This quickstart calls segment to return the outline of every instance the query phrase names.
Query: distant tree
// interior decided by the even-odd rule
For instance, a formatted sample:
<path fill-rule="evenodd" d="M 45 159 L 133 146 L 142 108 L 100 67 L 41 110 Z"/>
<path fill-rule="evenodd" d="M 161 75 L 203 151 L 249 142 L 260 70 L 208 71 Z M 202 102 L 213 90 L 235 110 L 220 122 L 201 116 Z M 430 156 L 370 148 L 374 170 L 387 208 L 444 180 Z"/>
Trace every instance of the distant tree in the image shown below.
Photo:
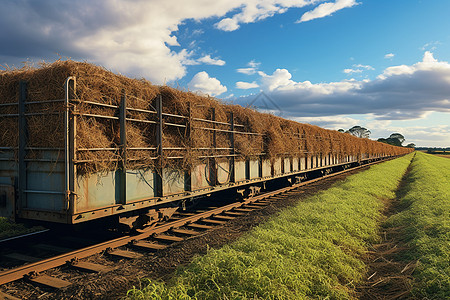
<path fill-rule="evenodd" d="M 405 140 L 405 138 L 402 134 L 398 133 L 392 133 L 389 138 L 392 139 L 397 139 L 400 143 L 400 147 Z"/>
<path fill-rule="evenodd" d="M 385 143 L 396 146 L 402 147 L 402 144 L 405 140 L 404 136 L 402 134 L 398 133 L 393 133 L 387 138 L 379 138 L 377 141 Z M 413 144 L 415 148 L 415 146 L 413 143 L 412 146 Z"/>
<path fill-rule="evenodd" d="M 369 138 L 371 131 L 363 127 L 359 126 L 354 126 L 348 130 L 349 133 L 357 137 L 362 138 Z"/>
<path fill-rule="evenodd" d="M 338 129 L 338 132 L 344 133 L 346 131 L 343 129 Z"/>
<path fill-rule="evenodd" d="M 410 144 L 406 145 L 406 147 L 410 148 L 414 148 L 417 146 L 413 143 L 408 143 Z"/>

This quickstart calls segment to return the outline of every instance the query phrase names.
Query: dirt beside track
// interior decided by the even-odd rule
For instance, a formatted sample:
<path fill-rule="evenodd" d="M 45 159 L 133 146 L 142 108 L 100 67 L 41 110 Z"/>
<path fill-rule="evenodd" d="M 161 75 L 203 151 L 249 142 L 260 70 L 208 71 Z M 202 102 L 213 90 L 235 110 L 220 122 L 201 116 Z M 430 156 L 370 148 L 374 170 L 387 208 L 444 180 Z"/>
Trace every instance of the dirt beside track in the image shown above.
<path fill-rule="evenodd" d="M 193 237 L 152 254 L 146 255 L 142 258 L 131 260 L 114 260 L 101 254 L 95 255 L 83 261 L 91 262 L 113 267 L 112 271 L 102 274 L 90 274 L 63 267 L 50 270 L 44 273 L 52 276 L 70 281 L 72 285 L 65 289 L 57 291 L 35 286 L 22 280 L 2 286 L 0 290 L 13 296 L 25 299 L 119 299 L 125 297 L 127 291 L 135 286 L 140 287 L 140 279 L 147 278 L 165 280 L 170 278 L 178 266 L 188 264 L 195 255 L 201 255 L 206 253 L 208 248 L 217 248 L 234 241 L 249 230 L 268 219 L 271 215 L 284 208 L 295 204 L 298 200 L 328 188 L 334 183 L 343 179 L 350 175 L 368 169 L 365 167 L 360 169 L 351 171 L 301 187 L 298 191 L 290 194 L 291 196 L 281 199 L 259 210 L 252 211 L 246 215 L 227 222 L 224 226 L 209 230 L 198 236 Z"/>

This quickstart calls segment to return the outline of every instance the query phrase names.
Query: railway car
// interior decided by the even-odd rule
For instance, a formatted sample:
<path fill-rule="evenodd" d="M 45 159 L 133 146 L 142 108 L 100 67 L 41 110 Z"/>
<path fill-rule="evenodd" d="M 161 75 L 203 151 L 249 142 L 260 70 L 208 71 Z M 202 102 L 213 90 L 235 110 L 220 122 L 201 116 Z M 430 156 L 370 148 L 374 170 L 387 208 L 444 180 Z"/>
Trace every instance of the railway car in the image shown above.
<path fill-rule="evenodd" d="M 250 197 L 264 189 L 266 185 L 276 181 L 287 185 L 296 183 L 313 174 L 317 175 L 404 154 L 411 149 L 395 147 L 287 120 L 231 105 L 226 105 L 212 98 L 152 85 L 146 81 L 129 79 L 88 64 L 68 61 L 55 63 L 35 70 L 19 70 L 0 73 L 0 129 L 2 133 L 0 143 L 0 215 L 13 219 L 36 220 L 55 223 L 76 224 L 98 219 L 111 219 L 131 227 L 143 226 L 168 218 L 177 210 L 199 197 L 207 197 L 228 190 L 237 197 Z"/>

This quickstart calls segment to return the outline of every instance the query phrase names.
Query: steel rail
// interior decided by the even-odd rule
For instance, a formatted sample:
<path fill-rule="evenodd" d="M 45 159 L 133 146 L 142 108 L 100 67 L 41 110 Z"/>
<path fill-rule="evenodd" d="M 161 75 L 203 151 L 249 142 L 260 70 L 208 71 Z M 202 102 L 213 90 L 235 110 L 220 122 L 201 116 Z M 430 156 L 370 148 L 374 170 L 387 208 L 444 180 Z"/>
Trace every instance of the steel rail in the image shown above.
<path fill-rule="evenodd" d="M 396 157 L 389 157 L 384 159 L 372 162 L 329 174 L 274 191 L 250 198 L 243 201 L 233 203 L 188 217 L 163 224 L 159 226 L 149 228 L 136 235 L 129 235 L 73 251 L 64 254 L 40 261 L 9 270 L 0 272 L 0 285 L 2 285 L 20 279 L 29 274 L 36 272 L 38 273 L 43 271 L 63 265 L 74 259 L 82 259 L 109 249 L 128 245 L 136 241 L 145 239 L 157 234 L 163 233 L 175 228 L 181 227 L 201 220 L 216 215 L 262 200 L 291 191 L 298 188 L 321 180 L 339 175 L 354 170 L 372 165 L 395 158 Z"/>

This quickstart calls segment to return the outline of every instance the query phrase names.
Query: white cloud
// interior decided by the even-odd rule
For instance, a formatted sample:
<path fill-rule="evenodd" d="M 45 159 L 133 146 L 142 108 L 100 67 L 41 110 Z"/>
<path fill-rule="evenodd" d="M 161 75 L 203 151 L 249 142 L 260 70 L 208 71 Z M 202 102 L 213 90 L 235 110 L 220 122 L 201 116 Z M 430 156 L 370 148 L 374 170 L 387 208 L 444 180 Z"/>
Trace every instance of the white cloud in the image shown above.
<path fill-rule="evenodd" d="M 373 114 L 375 120 L 408 120 L 422 118 L 431 112 L 437 112 L 450 113 L 450 63 L 436 60 L 431 52 L 425 52 L 422 62 L 411 65 L 392 66 L 384 70 L 382 74 L 372 80 L 367 79 L 361 80 L 346 80 L 337 82 L 321 83 L 313 83 L 309 81 L 297 82 L 293 80 L 289 71 L 285 69 L 276 69 L 271 76 L 261 71 L 258 72 L 261 87 L 271 99 L 279 105 L 281 109 L 292 117 L 304 117 L 329 116 L 351 114 Z M 252 101 L 254 97 L 248 95 L 237 102 L 248 103 Z"/>
<path fill-rule="evenodd" d="M 391 59 L 396 55 L 392 53 L 389 53 L 385 55 L 384 58 L 389 59 Z"/>
<path fill-rule="evenodd" d="M 225 61 L 220 59 L 211 58 L 211 57 L 209 54 L 198 59 L 197 61 L 207 64 L 214 65 L 223 66 L 225 65 Z"/>
<path fill-rule="evenodd" d="M 251 75 L 256 73 L 256 70 L 253 68 L 240 68 L 236 70 L 239 73 L 245 74 L 247 75 Z"/>
<path fill-rule="evenodd" d="M 348 68 L 343 70 L 344 73 L 349 74 L 357 73 L 361 73 L 365 70 L 362 69 L 369 70 L 373 70 L 375 69 L 371 66 L 369 65 L 355 64 L 354 63 L 353 68 Z"/>
<path fill-rule="evenodd" d="M 225 18 L 215 24 L 216 28 L 225 31 L 232 31 L 237 30 L 240 26 L 240 24 L 244 24 L 256 22 L 265 19 L 274 15 L 283 13 L 287 11 L 287 9 L 295 7 L 302 7 L 319 2 L 321 0 L 249 0 L 240 2 L 241 5 L 235 7 L 240 7 L 237 13 L 230 17 Z"/>
<path fill-rule="evenodd" d="M 323 3 L 318 6 L 312 10 L 309 11 L 303 14 L 301 18 L 297 21 L 298 23 L 302 22 L 306 22 L 315 19 L 321 18 L 332 15 L 333 13 L 337 11 L 345 8 L 352 7 L 359 4 L 354 0 L 337 0 L 336 2 L 332 3 L 331 2 Z"/>
<path fill-rule="evenodd" d="M 245 68 L 240 68 L 236 70 L 239 74 L 240 73 L 248 75 L 252 75 L 256 73 L 260 65 L 260 63 L 253 60 L 246 65 L 249 67 Z"/>
<path fill-rule="evenodd" d="M 272 75 L 268 75 L 261 71 L 257 72 L 261 76 L 261 80 L 262 86 L 265 90 L 272 91 L 276 89 L 281 87 L 285 87 L 295 85 L 294 81 L 290 80 L 292 76 L 287 69 L 276 69 Z"/>
<path fill-rule="evenodd" d="M 352 127 L 361 123 L 360 121 L 349 117 L 343 116 L 335 116 L 329 117 L 331 116 L 315 117 L 295 117 L 291 119 L 302 123 L 306 123 L 310 124 L 329 129 L 333 129 L 335 130 L 342 129 L 347 130 Z"/>
<path fill-rule="evenodd" d="M 251 82 L 252 83 L 239 81 L 237 82 L 236 83 L 236 88 L 241 89 L 249 89 L 258 88 L 259 86 L 255 81 Z"/>
<path fill-rule="evenodd" d="M 189 1 L 167 0 L 137 0 L 133 1 L 117 0 L 83 0 L 71 1 L 63 0 L 43 1 L 24 0 L 20 1 L 3 1 L 0 13 L 0 29 L 0 39 L 2 43 L 0 50 L 0 57 L 9 61 L 0 61 L 0 65 L 14 59 L 19 62 L 28 58 L 36 60 L 52 60 L 56 52 L 65 57 L 97 63 L 116 72 L 135 77 L 145 77 L 157 84 L 182 78 L 186 73 L 186 66 L 202 63 L 224 64 L 222 60 L 205 57 L 195 60 L 195 53 L 191 53 L 182 48 L 177 48 L 179 44 L 176 37 L 178 26 L 188 19 L 199 21 L 209 18 L 222 18 L 228 13 L 232 13 L 231 18 L 238 28 L 239 24 L 255 22 L 286 11 L 289 7 L 299 7 L 315 2 L 315 0 L 217 0 L 213 1 L 195 0 Z M 232 29 L 232 22 L 223 28 Z M 226 24 L 226 18 L 218 23 Z M 198 31 L 192 35 L 202 34 Z M 24 40 L 28 46 L 23 45 Z"/>
<path fill-rule="evenodd" d="M 221 84 L 221 83 L 218 79 L 210 77 L 207 72 L 203 71 L 196 74 L 188 84 L 188 88 L 192 91 L 199 92 L 213 96 L 219 95 L 227 91 L 227 88 Z"/>
<path fill-rule="evenodd" d="M 347 74 L 357 73 L 361 73 L 364 71 L 360 69 L 355 69 L 347 68 L 349 69 L 344 69 L 343 72 Z"/>

